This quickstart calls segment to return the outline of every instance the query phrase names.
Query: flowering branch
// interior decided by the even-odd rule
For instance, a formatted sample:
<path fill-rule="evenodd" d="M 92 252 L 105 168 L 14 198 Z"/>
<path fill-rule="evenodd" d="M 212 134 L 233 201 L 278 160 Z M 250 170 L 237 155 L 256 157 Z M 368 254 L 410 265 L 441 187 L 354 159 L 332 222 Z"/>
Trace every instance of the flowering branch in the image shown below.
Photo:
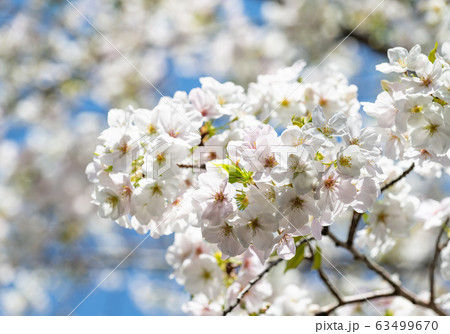
<path fill-rule="evenodd" d="M 229 313 L 240 304 L 242 300 L 245 296 L 255 284 L 259 282 L 269 271 L 280 263 L 284 261 L 281 257 L 277 259 L 269 262 L 266 268 L 248 283 L 246 287 L 240 292 L 236 299 L 234 303 L 233 303 L 227 308 L 223 311 L 222 315 L 225 316 Z M 304 239 L 296 243 L 296 247 L 309 242 L 314 239 L 312 238 L 307 238 L 309 239 Z"/>
<path fill-rule="evenodd" d="M 377 274 L 389 284 L 394 290 L 391 296 L 400 296 L 408 300 L 412 303 L 432 310 L 439 315 L 446 315 L 446 313 L 438 306 L 431 302 L 424 301 L 415 294 L 401 285 L 401 283 L 394 279 L 390 273 L 388 272 L 381 266 L 357 250 L 357 249 L 338 239 L 333 233 L 326 229 L 326 235 L 332 239 L 337 247 L 341 247 L 346 249 L 351 252 L 355 259 L 364 262 L 368 268 Z"/>
<path fill-rule="evenodd" d="M 443 234 L 449 222 L 449 218 L 447 218 L 441 228 L 437 238 L 436 241 L 434 255 L 430 268 L 429 281 L 430 279 L 430 303 L 434 305 L 435 305 L 435 273 L 440 253 L 445 246 L 446 246 L 449 241 L 449 239 L 442 245 L 440 245 L 440 241 Z"/>
<path fill-rule="evenodd" d="M 387 189 L 394 185 L 399 181 L 404 178 L 414 169 L 415 165 L 414 161 L 409 168 L 405 170 L 402 174 L 382 187 L 381 188 L 381 192 L 382 192 Z"/>
<path fill-rule="evenodd" d="M 272 261 L 268 263 L 267 267 L 259 274 L 247 284 L 247 285 L 239 294 L 236 299 L 234 303 L 224 310 L 222 315 L 225 316 L 229 313 L 236 307 L 240 304 L 245 295 L 249 292 L 252 287 L 262 279 L 265 275 L 267 273 L 274 267 L 283 261 L 282 257 Z"/>
<path fill-rule="evenodd" d="M 362 215 L 362 214 L 355 211 L 354 210 L 347 240 L 347 244 L 350 248 L 353 244 L 354 238 L 357 228 L 359 222 Z M 404 178 L 413 170 L 415 165 L 414 161 L 409 168 L 405 170 L 402 174 L 382 187 L 381 188 L 381 192 L 382 192 L 395 184 L 399 181 Z"/>

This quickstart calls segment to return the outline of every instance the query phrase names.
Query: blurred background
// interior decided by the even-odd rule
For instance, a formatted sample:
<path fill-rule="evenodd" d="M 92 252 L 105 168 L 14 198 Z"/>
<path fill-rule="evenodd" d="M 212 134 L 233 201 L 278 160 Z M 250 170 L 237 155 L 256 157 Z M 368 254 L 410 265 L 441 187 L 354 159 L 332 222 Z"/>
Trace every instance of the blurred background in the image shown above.
<path fill-rule="evenodd" d="M 426 55 L 438 43 L 450 39 L 450 6 L 445 0 L 410 1 L 402 0 L 212 0 L 1 0 L 0 9 L 0 315 L 68 315 L 144 237 L 97 216 L 96 209 L 90 202 L 92 189 L 85 176 L 85 167 L 92 158 L 97 136 L 106 125 L 106 115 L 110 108 L 142 107 L 151 109 L 161 96 L 199 86 L 199 76 L 212 76 L 220 80 L 231 80 L 246 87 L 258 74 L 267 73 L 304 58 L 311 67 L 321 63 L 322 68 L 333 64 L 359 87 L 359 100 L 373 102 L 380 91 L 379 81 L 383 78 L 375 70 L 375 64 L 385 61 L 387 48 L 395 46 L 410 48 L 418 42 Z M 190 298 L 170 277 L 169 268 L 164 259 L 165 251 L 174 239 L 169 236 L 157 240 L 149 238 L 75 311 L 73 315 L 182 315 L 181 305 Z M 401 270 L 414 271 L 421 263 L 417 261 Z M 429 184 L 429 190 L 439 197 L 439 190 Z M 351 37 L 339 44 L 356 27 Z"/>

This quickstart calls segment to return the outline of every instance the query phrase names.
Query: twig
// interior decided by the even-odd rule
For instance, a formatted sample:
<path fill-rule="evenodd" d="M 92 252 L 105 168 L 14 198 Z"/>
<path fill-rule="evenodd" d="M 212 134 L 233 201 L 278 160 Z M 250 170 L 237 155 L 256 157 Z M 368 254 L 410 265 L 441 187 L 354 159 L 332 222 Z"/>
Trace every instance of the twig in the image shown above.
<path fill-rule="evenodd" d="M 349 304 L 365 302 L 366 301 L 380 298 L 391 297 L 395 295 L 395 292 L 390 289 L 388 290 L 382 290 L 365 293 L 343 298 L 338 304 L 326 306 L 319 311 L 314 315 L 319 316 L 326 316 L 340 307 Z"/>
<path fill-rule="evenodd" d="M 351 224 L 349 230 L 347 241 L 347 244 L 350 248 L 353 244 L 354 238 L 357 228 L 359 222 L 362 214 L 355 211 L 353 211 L 353 214 Z"/>
<path fill-rule="evenodd" d="M 176 165 L 180 168 L 191 168 L 206 169 L 206 165 L 204 164 L 198 165 L 198 166 L 187 164 L 182 164 L 180 163 Z"/>
<path fill-rule="evenodd" d="M 413 162 L 410 167 L 406 170 L 399 176 L 385 185 L 381 188 L 381 192 L 382 192 L 392 186 L 405 177 L 413 170 L 415 166 L 414 162 Z"/>
<path fill-rule="evenodd" d="M 336 298 L 337 299 L 339 304 L 341 304 L 344 302 L 344 298 L 342 297 L 340 293 L 334 285 L 330 280 L 324 271 L 322 267 L 319 267 L 318 270 L 319 276 L 324 283 L 330 291 Z"/>
<path fill-rule="evenodd" d="M 396 281 L 388 271 L 378 264 L 360 252 L 352 246 L 348 246 L 347 243 L 340 240 L 330 231 L 327 231 L 327 235 L 333 240 L 336 246 L 344 248 L 351 252 L 355 259 L 361 261 L 366 264 L 369 269 L 373 271 L 386 281 L 394 289 L 393 296 L 400 296 L 408 300 L 412 303 L 432 310 L 439 315 L 446 315 L 446 313 L 438 306 L 433 303 L 428 302 L 421 299 L 411 291 L 402 286 L 400 282 Z"/>
<path fill-rule="evenodd" d="M 240 304 L 245 295 L 249 292 L 252 287 L 262 279 L 265 275 L 267 273 L 274 267 L 283 261 L 283 259 L 281 258 L 277 258 L 279 259 L 269 262 L 268 266 L 259 274 L 247 284 L 247 285 L 238 295 L 234 303 L 230 305 L 229 306 L 228 308 L 224 310 L 222 315 L 225 316 L 229 313 L 236 307 Z"/>
<path fill-rule="evenodd" d="M 433 259 L 430 268 L 429 278 L 430 282 L 430 303 L 434 305 L 435 305 L 435 273 L 440 253 L 442 249 L 440 245 L 440 240 L 444 232 L 449 221 L 448 217 L 441 228 L 435 243 L 435 249 Z"/>
<path fill-rule="evenodd" d="M 280 263 L 284 261 L 281 257 L 277 259 L 272 261 L 268 263 L 267 267 L 247 284 L 245 288 L 239 293 L 236 299 L 233 304 L 229 305 L 229 307 L 224 310 L 222 314 L 224 317 L 240 304 L 242 300 L 245 296 L 255 284 L 259 282 L 272 268 L 276 266 Z M 296 244 L 297 247 L 303 244 L 309 242 L 314 239 L 312 238 L 307 238 L 309 239 L 304 239 L 300 241 Z"/>

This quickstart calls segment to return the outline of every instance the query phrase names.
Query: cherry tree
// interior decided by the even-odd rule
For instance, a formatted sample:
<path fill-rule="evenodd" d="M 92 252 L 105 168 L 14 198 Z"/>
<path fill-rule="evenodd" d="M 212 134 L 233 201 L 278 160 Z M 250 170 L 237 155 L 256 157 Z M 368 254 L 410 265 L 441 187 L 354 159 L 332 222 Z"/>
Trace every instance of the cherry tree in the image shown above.
<path fill-rule="evenodd" d="M 167 251 L 166 259 L 173 268 L 173 277 L 193 298 L 183 307 L 186 312 L 197 315 L 220 314 L 278 315 L 289 314 L 329 314 L 333 312 L 358 313 L 354 305 L 367 302 L 372 308 L 364 313 L 386 314 L 402 312 L 445 315 L 449 297 L 445 284 L 437 288 L 436 271 L 448 278 L 448 198 L 439 202 L 413 193 L 405 177 L 413 171 L 424 178 L 434 179 L 449 171 L 450 128 L 448 100 L 450 58 L 449 43 L 444 43 L 439 53 L 436 46 L 427 57 L 418 44 L 409 50 L 399 47 L 388 50 L 389 62 L 378 65 L 377 70 L 392 76 L 382 82 L 383 89 L 375 103 L 362 103 L 365 112 L 377 121 L 374 125 L 364 125 L 356 88 L 342 74 L 328 69 L 312 80 L 308 80 L 314 70 L 301 61 L 271 74 L 260 75 L 246 89 L 231 82 L 219 82 L 210 77 L 200 79 L 201 86 L 189 92 L 176 92 L 173 97 L 163 97 L 153 109 L 112 109 L 108 115 L 109 128 L 100 134 L 93 161 L 85 171 L 95 186 L 93 200 L 101 216 L 114 220 L 122 226 L 156 238 L 175 233 L 174 243 Z M 407 243 L 418 230 L 430 230 L 434 239 L 433 255 L 430 261 L 427 290 L 415 292 L 409 289 L 395 273 L 395 267 L 389 270 L 376 260 L 401 243 Z M 284 275 L 309 261 L 335 302 L 324 305 L 318 294 L 300 282 L 283 283 Z M 339 270 L 341 258 L 329 253 L 332 247 L 348 252 L 354 261 L 361 263 L 373 286 L 363 289 Z M 351 294 L 344 294 L 326 272 L 336 271 L 351 288 Z M 285 271 L 273 271 L 284 261 Z"/>
<path fill-rule="evenodd" d="M 255 19 L 240 0 L 138 1 L 31 1 L 1 3 L 0 98 L 0 153 L 0 192 L 4 200 L 0 206 L 0 313 L 5 314 L 47 313 L 59 282 L 92 282 L 104 278 L 102 267 L 114 267 L 135 245 L 111 223 L 97 215 L 94 206 L 89 204 L 91 190 L 83 173 L 105 119 L 90 110 L 93 105 L 106 111 L 112 106 L 153 106 L 158 95 L 149 84 L 165 91 L 173 86 L 169 74 L 200 76 L 208 73 L 222 82 L 228 79 L 248 90 L 206 78 L 185 97 L 164 98 L 157 106 L 165 118 L 141 108 L 130 112 L 132 130 L 125 136 L 117 129 L 104 134 L 101 145 L 110 146 L 98 165 L 88 172 L 94 182 L 97 167 L 109 168 L 110 181 L 102 180 L 95 199 L 101 214 L 154 237 L 170 233 L 199 234 L 201 249 L 211 255 L 228 254 L 230 258 L 212 261 L 235 275 L 250 251 L 267 262 L 225 291 L 236 300 L 243 286 L 259 274 L 279 255 L 285 261 L 297 251 L 301 235 L 321 237 L 320 228 L 370 206 L 373 212 L 394 216 L 398 208 L 414 217 L 398 216 L 412 239 L 426 240 L 445 217 L 445 202 L 399 195 L 417 190 L 417 178 L 407 186 L 401 181 L 389 190 L 389 200 L 371 205 L 378 188 L 410 167 L 410 161 L 418 158 L 419 151 L 396 162 L 376 157 L 405 147 L 372 139 L 377 134 L 353 122 L 341 129 L 343 116 L 330 117 L 339 112 L 358 119 L 356 91 L 340 73 L 312 70 L 325 56 L 348 76 L 364 64 L 355 49 L 354 39 L 384 53 L 390 45 L 403 45 L 409 49 L 418 41 L 425 51 L 431 49 L 430 40 L 448 40 L 446 1 L 391 1 L 389 6 L 379 6 L 379 1 L 261 1 L 261 16 Z M 276 315 L 317 304 L 317 296 L 303 291 L 298 271 L 292 270 L 281 276 L 282 265 L 274 266 L 245 293 L 247 306 L 253 293 Z M 368 251 L 380 261 L 404 252 L 405 230 L 389 223 L 387 231 L 371 214 L 363 220 L 378 228 L 355 231 L 356 246 L 370 244 Z M 164 305 L 181 303 L 170 289 L 138 278 L 126 286 L 139 307 L 149 304 L 164 293 Z M 291 94 L 303 63 L 281 73 L 278 78 L 260 76 L 259 82 L 247 85 L 262 73 L 272 73 L 298 59 L 306 59 L 311 66 L 301 72 L 304 87 Z M 198 294 L 185 308 L 190 312 L 201 304 L 225 306 L 224 291 L 233 281 L 226 281 L 213 301 Z M 441 163 L 415 165 L 414 172 L 437 178 L 442 172 Z M 182 262 L 172 257 L 176 281 L 189 287 L 195 280 L 186 280 Z M 332 263 L 346 259 L 335 258 L 327 236 L 311 243 L 314 252 L 317 241 Z M 355 203 L 342 203 L 341 187 L 356 188 Z M 340 278 L 331 277 L 347 295 L 356 292 Z M 244 221 L 257 219 L 264 228 L 249 232 Z M 383 141 L 391 133 L 382 116 L 378 118 Z M 372 158 L 384 172 L 367 176 Z M 407 263 L 426 261 L 420 253 L 397 262 Z M 210 190 L 224 204 L 218 209 L 207 195 Z M 82 244 L 85 239 L 94 240 L 98 247 L 92 252 Z M 7 136 L 18 129 L 24 132 L 18 143 Z M 224 223 L 232 227 L 233 238 L 223 238 Z M 294 259 L 311 258 L 309 246 Z M 414 145 L 422 145 L 421 131 L 416 131 Z M 366 147 L 347 144 L 356 136 Z M 333 232 L 339 234 L 346 224 L 333 224 Z M 331 190 L 318 183 L 327 179 L 335 187 Z M 441 130 L 432 145 L 443 145 Z M 321 135 L 311 134 L 313 127 L 324 128 Z M 330 199 L 318 203 L 317 191 Z M 346 44 L 334 47 L 353 30 Z M 260 121 L 270 124 L 276 132 L 261 127 Z M 399 125 L 413 122 L 405 114 Z M 223 160 L 220 167 L 208 163 L 215 159 Z M 375 176 L 387 179 L 377 187 Z M 436 101 L 432 92 L 423 102 Z M 158 224 L 167 217 L 174 225 Z M 218 213 L 228 216 L 223 221 L 215 219 Z M 266 253 L 272 243 L 277 253 Z M 299 302 L 287 306 L 293 295 Z M 125 175 L 116 175 L 120 164 Z M 335 172 L 327 168 L 335 160 Z M 150 265 L 144 257 L 138 265 Z M 384 93 L 379 102 L 390 101 Z M 273 208 L 262 199 L 270 197 Z M 327 127 L 338 132 L 326 135 Z M 441 213 L 429 219 L 438 207 Z M 231 181 L 223 182 L 231 170 Z M 168 203 L 180 209 L 168 210 Z M 416 228 L 424 223 L 428 230 Z M 289 284 L 285 292 L 278 287 Z M 323 204 L 328 209 L 320 216 Z M 361 185 L 370 195 L 360 192 Z M 120 127 L 114 119 L 111 127 Z M 449 257 L 444 249 L 442 259 Z M 124 111 L 116 111 L 115 119 Z"/>

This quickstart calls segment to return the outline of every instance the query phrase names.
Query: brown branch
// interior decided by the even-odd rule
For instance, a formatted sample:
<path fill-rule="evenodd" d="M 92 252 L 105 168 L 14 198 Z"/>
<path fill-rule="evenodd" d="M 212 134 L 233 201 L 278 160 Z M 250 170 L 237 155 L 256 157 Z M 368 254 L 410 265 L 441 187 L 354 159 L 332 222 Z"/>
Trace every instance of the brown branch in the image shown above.
<path fill-rule="evenodd" d="M 180 163 L 176 165 L 180 168 L 191 168 L 206 169 L 206 165 L 204 164 L 198 165 L 182 164 Z"/>
<path fill-rule="evenodd" d="M 404 178 L 413 170 L 415 166 L 414 162 L 413 162 L 410 167 L 406 170 L 400 175 L 396 178 L 388 183 L 382 187 L 381 188 L 381 192 L 382 192 L 395 184 L 399 181 Z"/>
<path fill-rule="evenodd" d="M 340 293 L 331 281 L 324 271 L 322 267 L 319 267 L 318 270 L 319 276 L 324 283 L 332 294 L 335 296 L 338 301 L 339 304 L 342 304 L 344 300 Z"/>
<path fill-rule="evenodd" d="M 355 248 L 340 240 L 332 233 L 328 229 L 327 234 L 334 242 L 337 247 L 341 247 L 346 249 L 351 252 L 355 259 L 365 263 L 368 268 L 377 274 L 387 282 L 394 289 L 393 296 L 400 296 L 408 300 L 412 303 L 432 310 L 439 315 L 446 315 L 446 313 L 438 306 L 433 303 L 421 299 L 415 294 L 406 288 L 401 285 L 401 282 L 396 281 L 389 272 L 377 263 L 360 252 Z"/>
<path fill-rule="evenodd" d="M 347 244 L 350 248 L 353 244 L 354 238 L 357 228 L 359 222 L 362 215 L 362 214 L 355 211 L 353 211 L 353 214 L 351 224 L 349 230 L 347 241 Z"/>
<path fill-rule="evenodd" d="M 338 304 L 326 306 L 319 311 L 314 315 L 318 316 L 328 316 L 332 312 L 342 306 L 355 303 L 361 303 L 370 300 L 388 297 L 394 296 L 394 291 L 390 289 L 388 290 L 382 290 L 365 293 L 360 294 L 348 297 L 344 297 Z"/>
<path fill-rule="evenodd" d="M 224 317 L 240 304 L 242 300 L 252 287 L 260 281 L 269 271 L 280 263 L 284 261 L 281 257 L 277 259 L 272 261 L 268 263 L 267 267 L 247 284 L 245 288 L 239 293 L 236 299 L 233 304 L 229 305 L 229 307 L 224 310 L 222 314 Z M 314 238 L 307 238 L 309 239 L 304 239 L 297 243 L 296 245 L 297 247 L 305 243 L 309 243 Z"/>
<path fill-rule="evenodd" d="M 267 273 L 274 267 L 283 261 L 282 257 L 278 259 L 270 262 L 266 268 L 247 284 L 245 288 L 239 293 L 234 303 L 232 304 L 227 308 L 223 311 L 222 315 L 225 316 L 229 313 L 236 307 L 240 304 L 242 300 L 245 296 L 255 284 L 259 282 L 265 275 Z"/>
<path fill-rule="evenodd" d="M 443 247 L 440 246 L 440 240 L 444 232 L 449 221 L 448 217 L 441 228 L 437 238 L 436 240 L 434 254 L 432 262 L 430 268 L 429 278 L 430 284 L 430 303 L 435 306 L 435 273 L 440 253 Z M 448 240 L 447 241 L 445 244 L 447 244 Z"/>

